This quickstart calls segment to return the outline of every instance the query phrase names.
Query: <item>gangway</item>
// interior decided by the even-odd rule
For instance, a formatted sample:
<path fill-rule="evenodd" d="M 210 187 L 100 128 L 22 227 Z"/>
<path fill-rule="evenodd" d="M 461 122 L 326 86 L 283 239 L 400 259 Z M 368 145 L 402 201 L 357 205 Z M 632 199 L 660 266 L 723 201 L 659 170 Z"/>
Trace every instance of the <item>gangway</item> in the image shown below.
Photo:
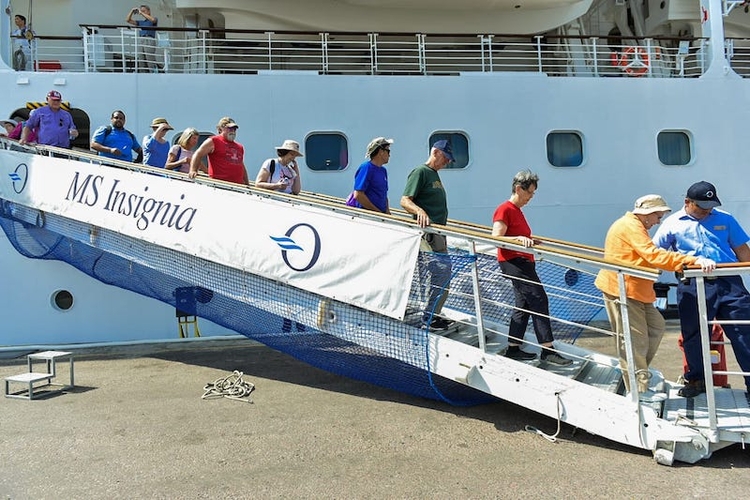
<path fill-rule="evenodd" d="M 105 159 L 87 153 L 44 147 L 28 148 L 0 138 L 0 224 L 17 250 L 28 257 L 64 260 L 97 279 L 176 306 L 175 290 L 190 295 L 196 314 L 329 371 L 453 404 L 471 404 L 500 398 L 609 439 L 653 452 L 657 463 L 696 462 L 720 448 L 745 441 L 750 429 L 750 411 L 744 390 L 718 388 L 691 401 L 677 396 L 678 387 L 653 369 L 650 383 L 667 397 L 663 402 L 641 403 L 636 394 L 625 394 L 618 359 L 573 344 L 583 330 L 611 336 L 611 331 L 588 324 L 602 308 L 602 297 L 591 285 L 598 269 L 615 270 L 623 281 L 625 275 L 656 279 L 659 274 L 649 269 L 615 265 L 602 259 L 600 249 L 554 240 L 527 250 L 511 239 L 493 237 L 489 227 L 455 221 L 425 229 L 447 235 L 452 249 L 447 255 L 418 251 L 422 230 L 400 211 L 387 215 L 346 207 L 341 199 L 310 193 L 294 196 L 202 178 L 191 181 L 183 174 Z M 575 361 L 568 367 L 558 367 L 538 361 L 520 362 L 502 356 L 507 345 L 507 321 L 513 310 L 512 287 L 498 269 L 494 254 L 497 246 L 534 253 L 549 296 L 557 351 Z M 449 295 L 442 313 L 455 323 L 443 332 L 429 332 L 423 325 L 427 288 L 434 285 Z M 532 335 L 526 337 L 527 351 L 540 351 Z M 222 225 L 224 214 L 242 214 Z M 631 358 L 629 374 L 636 373 Z M 705 404 L 706 419 L 699 418 Z"/>

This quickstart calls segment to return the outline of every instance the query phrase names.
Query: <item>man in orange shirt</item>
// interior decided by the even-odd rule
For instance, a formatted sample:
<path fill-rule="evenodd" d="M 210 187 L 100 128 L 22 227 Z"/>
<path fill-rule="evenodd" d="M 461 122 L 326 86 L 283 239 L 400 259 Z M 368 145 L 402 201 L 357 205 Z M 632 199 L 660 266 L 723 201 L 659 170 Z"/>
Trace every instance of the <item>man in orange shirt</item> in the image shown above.
<path fill-rule="evenodd" d="M 681 254 L 658 248 L 652 241 L 648 233 L 671 210 L 661 196 L 651 194 L 637 199 L 633 211 L 627 213 L 611 225 L 605 238 L 604 259 L 615 263 L 673 271 L 679 271 L 686 265 L 699 265 L 705 273 L 715 270 L 716 263 L 709 259 Z M 644 401 L 654 400 L 659 397 L 649 390 L 648 382 L 650 377 L 649 366 L 658 348 L 666 327 L 664 318 L 654 305 L 656 299 L 652 280 L 626 275 L 625 279 L 627 313 L 629 322 L 639 396 Z M 630 390 L 621 306 L 619 302 L 618 274 L 614 271 L 601 269 L 595 281 L 596 287 L 603 292 L 608 318 L 616 334 L 617 347 L 626 388 Z"/>

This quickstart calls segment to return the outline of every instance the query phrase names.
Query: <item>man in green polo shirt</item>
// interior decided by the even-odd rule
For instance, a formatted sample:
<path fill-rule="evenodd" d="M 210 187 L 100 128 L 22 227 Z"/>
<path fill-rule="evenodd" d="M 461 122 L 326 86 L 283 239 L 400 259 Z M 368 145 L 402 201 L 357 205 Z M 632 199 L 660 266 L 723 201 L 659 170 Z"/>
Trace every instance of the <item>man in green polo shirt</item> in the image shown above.
<path fill-rule="evenodd" d="M 423 228 L 432 224 L 446 225 L 448 217 L 448 213 L 446 193 L 438 172 L 454 160 L 450 144 L 447 140 L 439 140 L 433 144 L 428 160 L 422 165 L 416 167 L 409 173 L 401 200 L 401 206 L 409 213 L 413 215 L 419 226 Z M 430 285 L 428 301 L 423 316 L 423 323 L 432 331 L 445 330 L 451 326 L 451 321 L 438 316 L 447 298 L 451 269 L 450 257 L 446 256 L 432 256 L 427 265 Z M 424 233 L 422 239 L 421 250 L 447 255 L 447 245 L 446 236 L 434 233 Z"/>

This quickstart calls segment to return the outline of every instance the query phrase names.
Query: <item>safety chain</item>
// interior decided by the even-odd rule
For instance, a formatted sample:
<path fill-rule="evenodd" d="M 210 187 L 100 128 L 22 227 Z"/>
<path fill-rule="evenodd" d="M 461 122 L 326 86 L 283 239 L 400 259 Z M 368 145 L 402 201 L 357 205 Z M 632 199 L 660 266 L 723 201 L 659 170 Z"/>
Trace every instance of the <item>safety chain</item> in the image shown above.
<path fill-rule="evenodd" d="M 213 383 L 209 383 L 204 386 L 204 393 L 201 399 L 207 399 L 224 398 L 252 403 L 254 402 L 249 397 L 255 388 L 254 384 L 242 380 L 243 372 L 235 370 L 231 375 L 217 379 Z"/>

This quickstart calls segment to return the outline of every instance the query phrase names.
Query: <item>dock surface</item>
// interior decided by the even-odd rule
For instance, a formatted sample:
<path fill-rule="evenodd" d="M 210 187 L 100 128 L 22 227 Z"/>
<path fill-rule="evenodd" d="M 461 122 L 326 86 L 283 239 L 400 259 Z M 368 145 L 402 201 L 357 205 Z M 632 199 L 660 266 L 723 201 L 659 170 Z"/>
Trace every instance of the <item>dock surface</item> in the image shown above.
<path fill-rule="evenodd" d="M 75 354 L 76 388 L 41 400 L 0 399 L 0 464 L 0 499 L 253 498 L 582 498 L 746 498 L 750 487 L 750 451 L 735 444 L 696 464 L 656 465 L 651 453 L 609 441 L 563 424 L 555 443 L 525 430 L 528 425 L 554 435 L 558 422 L 504 401 L 465 409 L 410 396 L 322 371 L 247 340 L 207 340 L 199 342 L 88 349 Z M 252 404 L 228 399 L 201 400 L 204 385 L 231 374 L 234 369 L 244 372 L 244 380 L 253 383 Z M 664 341 L 653 365 L 674 381 L 681 372 L 681 360 L 673 327 Z M 0 360 L 0 377 L 23 371 L 26 361 L 22 358 Z M 612 340 L 592 337 L 581 342 L 606 347 Z"/>

